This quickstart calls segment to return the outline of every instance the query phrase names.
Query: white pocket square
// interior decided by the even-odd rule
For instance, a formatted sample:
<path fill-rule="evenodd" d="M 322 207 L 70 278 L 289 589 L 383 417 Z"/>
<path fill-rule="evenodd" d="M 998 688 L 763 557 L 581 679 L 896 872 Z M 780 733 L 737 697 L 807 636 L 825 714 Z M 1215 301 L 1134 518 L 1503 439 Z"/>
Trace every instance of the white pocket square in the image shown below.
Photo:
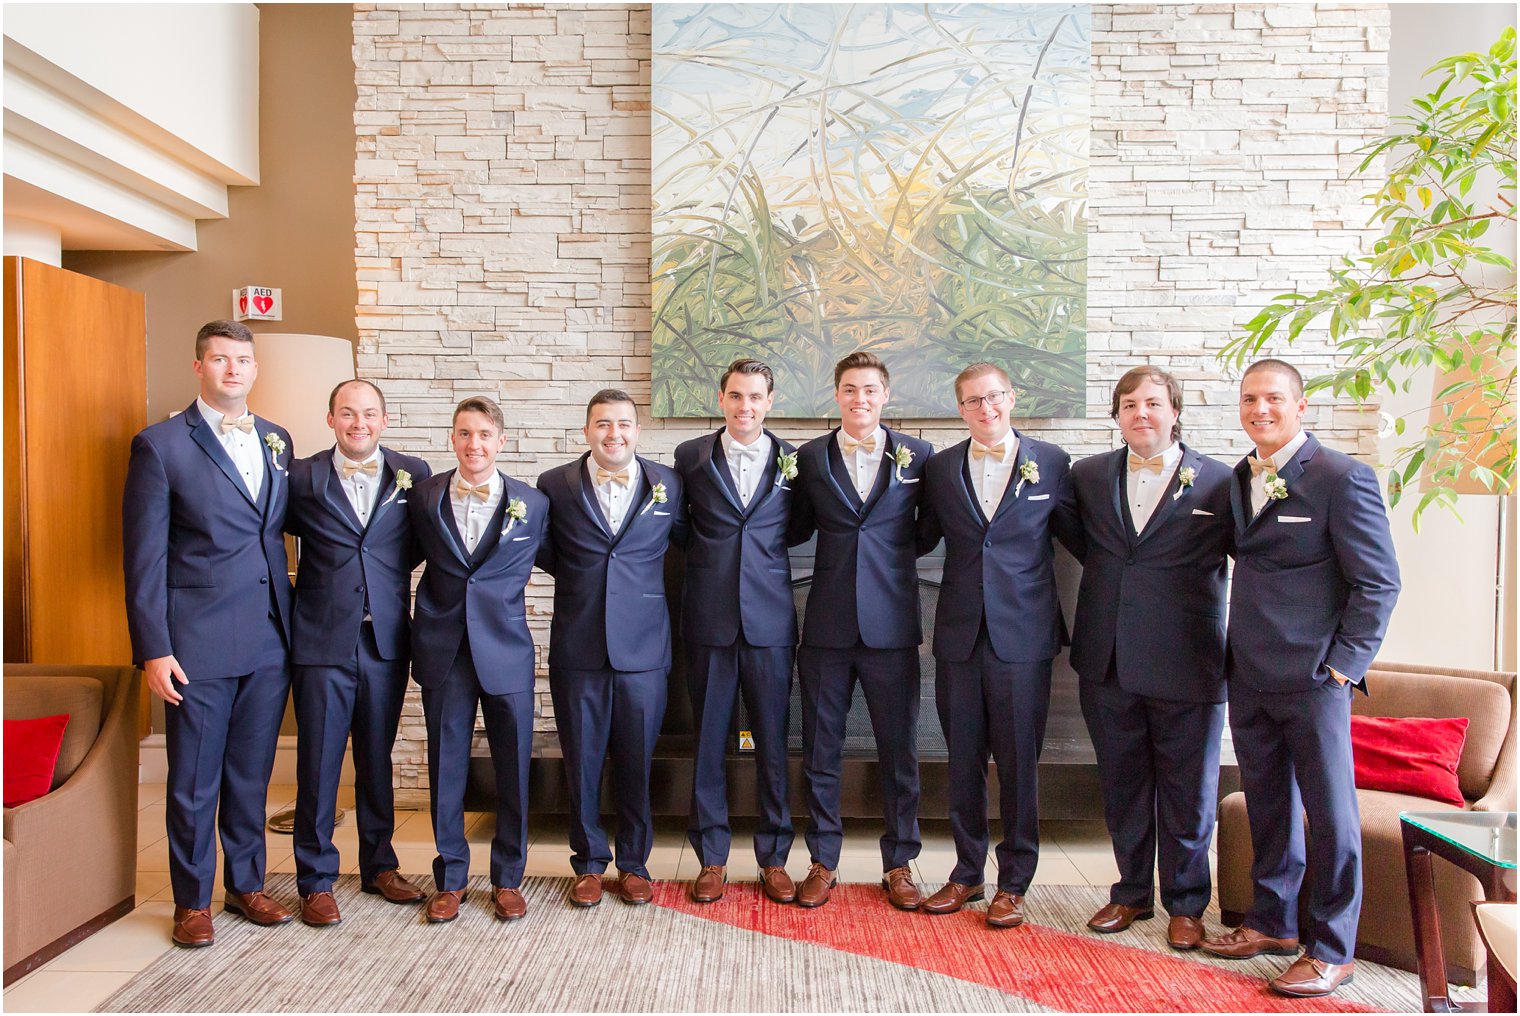
<path fill-rule="evenodd" d="M 1313 521 L 1311 517 L 1293 516 L 1284 516 L 1278 516 L 1278 521 L 1282 523 L 1308 523 Z"/>
<path fill-rule="evenodd" d="M 526 535 L 521 537 L 512 538 L 511 542 L 518 542 L 530 539 L 532 537 Z"/>
<path fill-rule="evenodd" d="M 671 513 L 667 512 L 664 512 L 656 510 L 653 514 L 657 516 L 667 516 Z"/>
<path fill-rule="evenodd" d="M 1208 516 L 1213 517 L 1215 513 L 1201 509 L 1196 509 L 1191 510 L 1193 515 L 1202 516 Z"/>
<path fill-rule="evenodd" d="M 910 484 L 915 484 L 920 482 L 920 478 L 903 478 L 900 482 L 905 485 Z"/>
<path fill-rule="evenodd" d="M 1047 494 L 1033 495 L 1027 500 L 1031 501 L 1036 501 L 1049 499 L 1051 495 L 1047 493 Z"/>

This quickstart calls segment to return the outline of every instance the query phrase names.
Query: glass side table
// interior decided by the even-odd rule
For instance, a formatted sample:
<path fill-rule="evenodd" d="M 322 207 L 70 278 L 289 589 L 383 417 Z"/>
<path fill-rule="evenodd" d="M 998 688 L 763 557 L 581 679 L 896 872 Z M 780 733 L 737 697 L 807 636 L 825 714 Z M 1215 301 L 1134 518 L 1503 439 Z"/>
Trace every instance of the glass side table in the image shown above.
<path fill-rule="evenodd" d="M 1421 993 L 1424 1012 L 1515 1011 L 1515 997 L 1494 997 L 1499 978 L 1488 976 L 1489 1006 L 1485 1011 L 1480 1005 L 1455 1002 L 1450 998 L 1435 897 L 1431 855 L 1439 856 L 1473 875 L 1479 880 L 1488 901 L 1515 902 L 1516 846 L 1516 812 L 1404 812 L 1399 814 L 1409 891 Z"/>

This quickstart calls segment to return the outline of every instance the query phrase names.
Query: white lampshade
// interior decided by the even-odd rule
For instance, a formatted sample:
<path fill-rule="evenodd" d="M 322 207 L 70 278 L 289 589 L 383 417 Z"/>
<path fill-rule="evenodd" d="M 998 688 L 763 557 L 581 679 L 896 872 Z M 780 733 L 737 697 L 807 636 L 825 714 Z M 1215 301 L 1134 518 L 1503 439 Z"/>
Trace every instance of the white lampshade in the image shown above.
<path fill-rule="evenodd" d="M 326 424 L 328 395 L 336 385 L 355 376 L 354 345 L 346 339 L 324 335 L 256 332 L 255 349 L 259 373 L 249 398 L 249 406 L 258 415 L 282 425 L 291 433 L 295 454 L 305 457 L 333 444 L 333 434 Z"/>

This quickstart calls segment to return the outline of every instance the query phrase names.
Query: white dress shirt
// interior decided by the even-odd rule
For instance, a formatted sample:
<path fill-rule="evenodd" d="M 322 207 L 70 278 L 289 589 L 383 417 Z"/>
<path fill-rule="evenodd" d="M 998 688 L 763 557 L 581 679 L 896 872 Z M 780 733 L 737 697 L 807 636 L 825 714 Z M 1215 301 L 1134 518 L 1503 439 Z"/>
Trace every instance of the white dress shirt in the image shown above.
<path fill-rule="evenodd" d="M 887 437 L 886 432 L 879 426 L 864 439 L 875 438 L 875 448 L 869 452 L 862 448 L 855 448 L 852 453 L 845 453 L 846 441 L 855 441 L 841 428 L 836 437 L 846 469 L 862 502 L 867 500 L 877 478 L 883 459 Z"/>
<path fill-rule="evenodd" d="M 1301 430 L 1296 436 L 1270 457 L 1275 470 L 1280 471 L 1297 453 L 1307 439 L 1307 432 Z M 1266 473 L 1259 473 L 1252 477 L 1250 486 L 1252 511 L 1253 518 L 1262 511 L 1268 502 L 1265 489 Z"/>
<path fill-rule="evenodd" d="M 248 433 L 235 429 L 223 434 L 219 429 L 225 416 L 197 397 L 197 407 L 204 420 L 212 427 L 242 478 L 247 489 L 254 501 L 258 499 L 264 472 L 264 448 L 256 430 Z"/>
<path fill-rule="evenodd" d="M 973 438 L 967 450 L 968 468 L 974 493 L 984 515 L 990 520 L 998 508 L 1010 482 L 1016 465 L 1019 442 L 1011 427 L 999 441 L 994 441 L 992 446 L 985 446 Z M 973 450 L 995 446 L 1000 443 L 1004 446 L 1002 458 L 991 455 L 984 455 L 979 458 L 972 456 Z"/>
<path fill-rule="evenodd" d="M 594 456 L 588 456 L 586 460 L 587 469 L 592 483 L 596 490 L 599 504 L 613 534 L 617 534 L 624 523 L 639 485 L 640 470 L 637 458 L 631 459 L 626 468 L 629 474 L 629 483 L 625 486 L 610 479 L 602 483 L 597 483 L 597 472 L 599 468 Z"/>
<path fill-rule="evenodd" d="M 472 494 L 461 496 L 458 490 L 458 484 L 464 481 L 456 470 L 450 482 L 449 490 L 455 522 L 465 541 L 467 553 L 473 554 L 503 495 L 504 485 L 500 471 L 493 471 L 489 479 L 490 493 L 484 502 Z"/>
<path fill-rule="evenodd" d="M 742 504 L 747 508 L 772 455 L 773 440 L 762 431 L 750 445 L 741 444 L 725 429 L 721 436 L 722 446 L 729 470 Z"/>
<path fill-rule="evenodd" d="M 1160 454 L 1162 458 L 1162 466 L 1159 473 L 1147 469 L 1129 470 L 1129 455 L 1147 459 L 1130 449 L 1125 457 L 1126 481 L 1126 495 L 1132 518 L 1134 530 L 1137 534 L 1142 531 L 1160 503 L 1161 499 L 1178 467 L 1182 454 L 1180 444 L 1174 442 Z"/>
<path fill-rule="evenodd" d="M 348 499 L 362 525 L 367 526 L 375 504 L 384 467 L 379 447 L 362 463 L 349 459 L 336 449 L 333 453 L 333 461 L 337 476 Z M 356 472 L 345 478 L 344 464 L 361 466 L 369 462 L 376 463 L 376 473 L 372 476 L 362 472 Z"/>

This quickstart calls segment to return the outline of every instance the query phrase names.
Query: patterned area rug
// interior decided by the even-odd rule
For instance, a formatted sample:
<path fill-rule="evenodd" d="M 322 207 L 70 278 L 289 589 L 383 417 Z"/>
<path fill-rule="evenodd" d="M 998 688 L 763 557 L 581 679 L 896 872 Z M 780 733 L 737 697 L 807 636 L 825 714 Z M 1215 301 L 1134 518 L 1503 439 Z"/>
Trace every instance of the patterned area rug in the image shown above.
<path fill-rule="evenodd" d="M 375 1011 L 585 1011 L 970 1012 L 1247 1011 L 1320 1012 L 1417 1011 L 1417 981 L 1412 974 L 1359 962 L 1354 982 L 1327 1000 L 1288 1000 L 1268 992 L 1264 980 L 1290 962 L 1282 957 L 1233 962 L 1166 948 L 1164 919 L 1138 923 L 1122 934 L 1099 937 L 1082 930 L 1086 920 L 1107 898 L 1099 887 L 1035 887 L 1027 903 L 1028 924 L 1001 932 L 985 927 L 981 904 L 941 917 L 895 912 L 874 885 L 842 885 L 826 907 L 810 911 L 766 902 L 753 883 L 731 884 L 722 902 L 699 906 L 686 900 L 684 883 L 657 882 L 654 906 L 630 907 L 609 896 L 597 909 L 578 910 L 563 903 L 569 879 L 529 878 L 523 888 L 530 910 L 527 919 L 502 925 L 491 916 L 488 881 L 475 878 L 458 921 L 428 926 L 419 908 L 394 906 L 360 892 L 355 876 L 344 876 L 336 890 L 346 920 L 340 926 L 316 930 L 297 923 L 268 930 L 214 910 L 218 943 L 207 950 L 171 950 L 100 1005 L 97 1011 Z M 296 899 L 293 875 L 272 877 L 269 890 L 283 901 Z"/>

